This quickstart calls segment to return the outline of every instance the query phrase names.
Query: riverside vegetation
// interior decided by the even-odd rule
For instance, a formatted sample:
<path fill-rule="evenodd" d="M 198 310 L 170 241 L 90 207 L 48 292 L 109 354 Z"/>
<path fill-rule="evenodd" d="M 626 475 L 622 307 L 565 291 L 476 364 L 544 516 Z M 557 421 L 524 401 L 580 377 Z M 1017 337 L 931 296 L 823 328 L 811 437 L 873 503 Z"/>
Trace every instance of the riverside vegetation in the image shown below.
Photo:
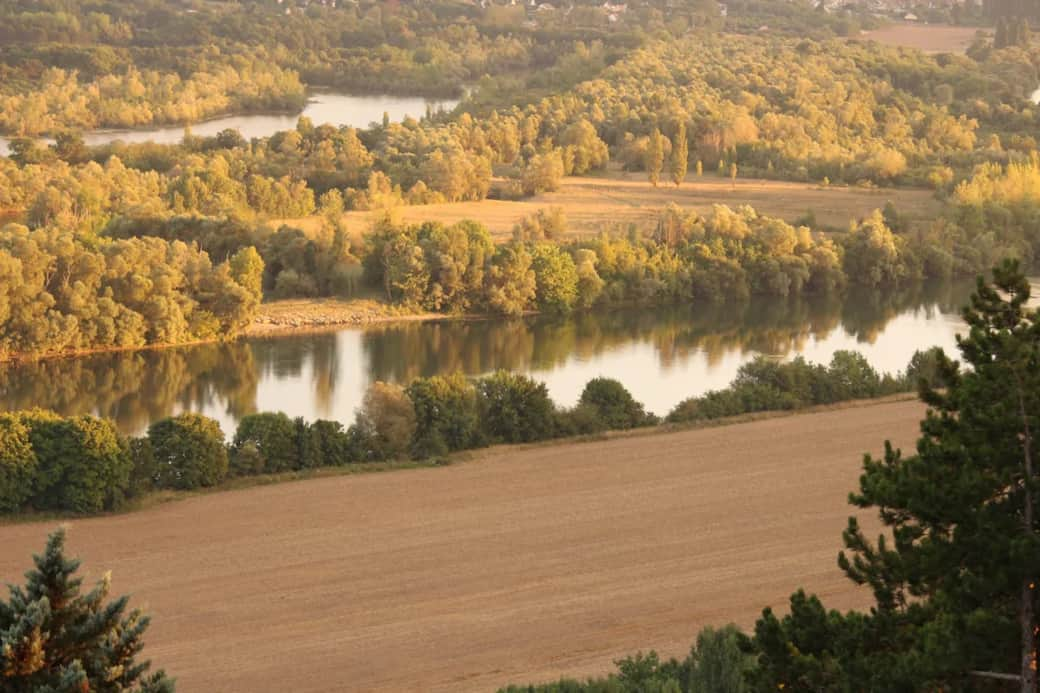
<path fill-rule="evenodd" d="M 981 279 L 964 316 L 971 330 L 958 345 L 968 370 L 939 351 L 917 357 L 919 395 L 930 407 L 915 454 L 905 457 L 888 444 L 881 460 L 866 456 L 859 491 L 848 498 L 859 508 L 877 508 L 886 531 L 873 543 L 854 518 L 849 518 L 837 564 L 853 582 L 870 587 L 875 603 L 868 613 L 827 611 L 820 599 L 799 589 L 790 597 L 790 613 L 780 619 L 767 607 L 749 636 L 733 626 L 703 629 L 686 659 L 662 661 L 653 651 L 617 661 L 618 672 L 605 678 L 505 688 L 504 693 L 739 693 L 776 691 L 927 690 L 977 690 L 989 681 L 1016 680 L 1024 691 L 1036 690 L 1036 594 L 1038 542 L 1034 432 L 1040 412 L 1040 310 L 1028 308 L 1031 286 L 1013 261 L 996 268 L 992 285 Z M 147 676 L 148 663 L 136 661 L 147 619 L 136 612 L 124 617 L 126 597 L 102 608 L 108 589 L 107 579 L 86 597 L 79 594 L 78 562 L 63 558 L 64 533 L 53 534 L 23 589 L 13 587 L 10 603 L 0 602 L 1 678 L 12 690 L 79 689 L 105 682 L 116 690 L 171 691 L 174 684 L 161 672 Z M 477 418 L 499 435 L 529 436 L 532 424 L 544 425 L 547 399 L 527 380 L 496 373 L 466 392 L 450 379 L 431 379 L 373 397 L 361 415 L 384 442 L 466 444 L 473 426 L 471 399 L 483 401 Z M 168 451 L 164 460 L 180 467 L 173 478 L 204 481 L 209 472 L 192 460 L 228 457 L 207 420 L 190 415 L 156 424 L 148 437 Z M 582 401 L 604 422 L 638 426 L 646 416 L 617 383 L 600 379 L 589 384 Z M 776 365 L 765 381 L 794 384 L 787 392 L 830 392 L 857 380 L 835 363 L 828 369 Z M 260 439 L 263 426 L 255 426 L 235 440 Z M 291 444 L 268 452 L 292 459 Z M 53 637 L 61 624 L 70 627 L 68 638 Z M 265 451 L 244 447 L 251 459 L 261 459 Z M 421 420 L 429 437 L 417 436 Z"/>
<path fill-rule="evenodd" d="M 217 422 L 193 412 L 158 420 L 139 438 L 121 436 L 111 420 L 88 416 L 63 417 L 40 409 L 0 413 L 0 513 L 17 514 L 27 510 L 66 513 L 92 513 L 120 509 L 134 499 L 160 489 L 187 490 L 217 486 L 228 478 L 299 471 L 327 467 L 407 459 L 436 461 L 453 452 L 501 443 L 527 443 L 555 438 L 637 428 L 660 423 L 617 381 L 605 378 L 589 380 L 576 407 L 564 410 L 552 402 L 544 385 L 525 376 L 501 371 L 471 381 L 458 375 L 414 379 L 406 388 L 378 381 L 369 388 L 355 422 L 349 428 L 336 421 L 293 419 L 279 412 L 244 415 L 229 443 Z M 761 357 L 743 367 L 731 387 L 681 402 L 664 421 L 679 424 L 771 410 L 786 410 L 908 391 L 919 378 L 934 379 L 937 355 L 934 351 L 917 353 L 905 372 L 896 376 L 879 375 L 860 354 L 839 351 L 828 366 L 810 364 L 799 357 L 786 364 Z"/>
<path fill-rule="evenodd" d="M 930 406 L 915 453 L 905 456 L 886 442 L 883 458 L 865 457 L 858 491 L 849 495 L 850 503 L 862 509 L 877 509 L 884 532 L 872 542 L 854 516 L 848 519 L 837 564 L 850 580 L 871 590 L 874 602 L 868 612 L 827 610 L 819 598 L 798 589 L 790 598 L 790 613 L 781 617 L 766 607 L 750 635 L 732 627 L 702 630 L 686 659 L 661 661 L 654 651 L 617 661 L 618 673 L 584 682 L 569 680 L 538 686 L 510 686 L 501 693 L 742 693 L 774 691 L 838 691 L 1007 690 L 1037 690 L 1037 583 L 1040 534 L 1036 525 L 1038 478 L 1035 432 L 1040 418 L 1040 310 L 1028 308 L 1031 287 L 1013 262 L 995 269 L 992 285 L 979 280 L 977 291 L 964 315 L 970 331 L 958 344 L 967 369 L 940 353 L 935 354 L 935 381 L 921 380 L 920 397 Z"/>
<path fill-rule="evenodd" d="M 52 146 L 16 140 L 10 159 L 0 160 L 0 205 L 14 221 L 0 228 L 0 264 L 13 280 L 0 287 L 0 358 L 235 337 L 254 318 L 258 299 L 352 295 L 374 289 L 408 309 L 513 315 L 532 310 L 559 311 L 619 303 L 707 302 L 760 295 L 840 292 L 849 283 L 888 289 L 917 278 L 976 273 L 1009 255 L 1030 263 L 1036 255 L 1035 213 L 1040 167 L 1032 157 L 1034 110 L 1020 89 L 1032 79 L 1034 47 L 986 47 L 968 56 L 930 56 L 857 42 L 820 43 L 776 37 L 713 37 L 710 32 L 696 39 L 663 38 L 615 55 L 606 43 L 572 41 L 566 71 L 550 95 L 535 98 L 495 96 L 494 77 L 457 113 L 357 130 L 301 121 L 296 129 L 248 141 L 232 130 L 207 139 L 188 135 L 180 145 L 109 145 L 90 149 L 75 133 L 63 132 Z M 932 186 L 945 201 L 945 212 L 931 224 L 910 225 L 895 207 L 853 222 L 847 233 L 828 233 L 806 220 L 776 220 L 747 209 L 718 209 L 703 216 L 668 208 L 654 229 L 604 229 L 599 239 L 570 243 L 558 238 L 562 226 L 549 213 L 520 226 L 514 243 L 493 246 L 479 223 L 407 226 L 379 213 L 394 206 L 532 194 L 554 189 L 562 176 L 600 171 L 610 163 L 677 184 L 706 169 L 803 181 Z M 343 212 L 371 208 L 379 219 L 364 239 L 345 227 Z M 295 229 L 292 219 L 317 214 L 316 230 Z M 157 257 L 167 257 L 171 271 L 155 269 Z M 263 12 L 243 22 L 275 22 Z"/>

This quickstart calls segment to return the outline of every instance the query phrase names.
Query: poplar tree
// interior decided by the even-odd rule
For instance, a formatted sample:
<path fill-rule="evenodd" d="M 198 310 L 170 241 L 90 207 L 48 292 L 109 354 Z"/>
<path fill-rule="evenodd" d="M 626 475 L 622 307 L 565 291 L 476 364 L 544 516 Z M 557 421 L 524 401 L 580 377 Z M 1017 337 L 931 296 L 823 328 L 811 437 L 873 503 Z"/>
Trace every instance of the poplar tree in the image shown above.
<path fill-rule="evenodd" d="M 49 537 L 44 554 L 34 556 L 34 569 L 26 573 L 26 587 L 11 586 L 9 601 L 0 601 L 0 690 L 10 693 L 79 693 L 86 690 L 104 693 L 174 693 L 174 683 L 162 670 L 149 675 L 150 662 L 137 660 L 143 647 L 142 637 L 149 624 L 149 618 L 136 609 L 126 614 L 128 597 L 124 596 L 108 602 L 109 580 L 107 576 L 87 594 L 81 594 L 82 579 L 75 576 L 80 564 L 78 560 L 66 558 L 64 553 L 65 531 L 60 528 Z"/>
<path fill-rule="evenodd" d="M 664 162 L 664 149 L 663 136 L 659 130 L 655 128 L 650 137 L 649 143 L 646 156 L 646 166 L 650 183 L 657 188 Z"/>
<path fill-rule="evenodd" d="M 671 162 L 670 170 L 672 179 L 676 186 L 679 187 L 686 177 L 688 165 L 688 146 L 686 128 L 685 123 L 679 121 L 672 145 Z"/>

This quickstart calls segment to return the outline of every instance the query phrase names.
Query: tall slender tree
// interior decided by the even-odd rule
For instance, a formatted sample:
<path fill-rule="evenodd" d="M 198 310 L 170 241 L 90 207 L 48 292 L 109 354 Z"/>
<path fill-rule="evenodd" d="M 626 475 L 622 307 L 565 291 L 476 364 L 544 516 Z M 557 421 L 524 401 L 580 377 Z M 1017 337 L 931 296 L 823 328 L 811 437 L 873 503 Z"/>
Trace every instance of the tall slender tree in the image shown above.
<path fill-rule="evenodd" d="M 664 138 L 659 129 L 655 128 L 651 135 L 646 156 L 646 167 L 650 183 L 657 188 L 664 162 Z"/>
<path fill-rule="evenodd" d="M 677 126 L 675 135 L 672 144 L 670 167 L 671 178 L 677 187 L 681 185 L 687 174 L 689 150 L 685 123 L 680 121 Z"/>

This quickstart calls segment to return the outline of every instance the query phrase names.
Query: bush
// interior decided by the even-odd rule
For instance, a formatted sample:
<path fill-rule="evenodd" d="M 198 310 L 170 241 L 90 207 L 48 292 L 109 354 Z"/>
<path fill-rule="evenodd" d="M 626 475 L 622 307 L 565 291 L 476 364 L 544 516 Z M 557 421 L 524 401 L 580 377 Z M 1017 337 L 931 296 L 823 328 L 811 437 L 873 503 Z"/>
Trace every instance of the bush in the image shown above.
<path fill-rule="evenodd" d="M 590 380 L 586 385 L 579 400 L 579 405 L 589 408 L 603 423 L 606 429 L 619 430 L 654 424 L 656 418 L 646 413 L 642 404 L 638 403 L 620 382 L 613 379 L 600 377 Z"/>
<path fill-rule="evenodd" d="M 571 409 L 558 412 L 556 419 L 556 429 L 559 436 L 587 435 L 601 432 L 607 429 L 594 407 L 579 405 Z"/>
<path fill-rule="evenodd" d="M 297 444 L 297 428 L 293 421 L 282 412 L 253 414 L 243 417 L 239 423 L 232 445 L 232 456 L 244 455 L 243 460 L 234 464 L 237 474 L 239 469 L 246 470 L 256 467 L 257 462 L 252 451 L 241 452 L 246 446 L 251 445 L 261 458 L 260 473 L 275 473 L 298 468 L 299 464 Z"/>
<path fill-rule="evenodd" d="M 555 407 L 549 396 L 546 386 L 526 376 L 501 370 L 478 381 L 477 387 L 480 394 L 481 422 L 483 431 L 491 440 L 512 443 L 529 442 L 553 437 L 556 433 Z"/>
<path fill-rule="evenodd" d="M 449 376 L 437 376 L 414 380 L 405 391 L 414 408 L 416 428 L 412 445 L 412 455 L 418 459 L 440 456 L 449 452 L 478 446 L 482 440 L 477 402 L 477 391 L 460 373 Z"/>
<path fill-rule="evenodd" d="M 161 420 L 151 425 L 148 430 L 148 436 L 158 470 L 158 482 L 160 487 L 186 490 L 217 485 L 228 473 L 228 454 L 224 442 L 224 435 L 217 421 L 192 412 L 177 416 Z"/>

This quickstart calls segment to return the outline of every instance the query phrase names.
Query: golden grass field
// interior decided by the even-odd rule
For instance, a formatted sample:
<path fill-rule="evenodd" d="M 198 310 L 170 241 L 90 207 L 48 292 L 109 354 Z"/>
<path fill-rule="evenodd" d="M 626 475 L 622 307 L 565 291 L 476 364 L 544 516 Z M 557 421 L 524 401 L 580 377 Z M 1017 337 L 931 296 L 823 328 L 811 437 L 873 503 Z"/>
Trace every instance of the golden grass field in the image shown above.
<path fill-rule="evenodd" d="M 113 570 L 114 593 L 128 593 L 154 616 L 145 653 L 179 679 L 178 690 L 188 693 L 372 691 L 492 691 L 505 684 L 607 672 L 614 658 L 655 647 L 663 656 L 683 656 L 701 626 L 732 622 L 749 628 L 765 605 L 782 607 L 799 585 L 819 594 L 830 608 L 866 607 L 870 595 L 845 579 L 834 563 L 865 450 L 879 452 L 886 437 L 905 449 L 913 442 L 923 407 L 914 401 L 887 402 L 710 428 L 620 437 L 593 442 L 490 449 L 454 466 L 308 480 L 193 497 L 129 514 L 71 521 L 69 550 L 83 559 L 90 580 Z M 0 526 L 0 581 L 18 582 L 54 522 Z"/>
<path fill-rule="evenodd" d="M 654 223 L 661 209 L 670 203 L 704 212 L 710 211 L 713 204 L 750 205 L 760 213 L 793 221 L 813 209 L 819 224 L 845 229 L 852 219 L 862 217 L 892 201 L 900 211 L 912 220 L 925 220 L 937 215 L 941 206 L 931 191 L 919 189 L 876 189 L 834 186 L 825 188 L 815 184 L 739 178 L 734 182 L 716 175 L 692 176 L 680 187 L 662 184 L 654 189 L 643 174 L 613 171 L 606 177 L 565 177 L 559 190 L 518 201 L 491 200 L 399 207 L 394 212 L 400 220 L 410 222 L 437 221 L 449 224 L 465 219 L 475 219 L 485 224 L 497 239 L 508 239 L 516 223 L 541 209 L 556 206 L 563 207 L 571 233 L 591 235 L 631 224 L 648 227 Z M 357 211 L 346 214 L 348 226 L 355 235 L 367 231 L 373 219 L 373 212 Z M 303 219 L 280 220 L 274 224 L 286 223 L 308 230 L 316 229 L 320 218 L 310 217 Z"/>
<path fill-rule="evenodd" d="M 895 23 L 880 29 L 865 32 L 861 38 L 871 39 L 883 44 L 917 49 L 927 53 L 947 52 L 954 53 L 963 53 L 970 46 L 979 28 L 957 26 L 899 23 Z"/>

